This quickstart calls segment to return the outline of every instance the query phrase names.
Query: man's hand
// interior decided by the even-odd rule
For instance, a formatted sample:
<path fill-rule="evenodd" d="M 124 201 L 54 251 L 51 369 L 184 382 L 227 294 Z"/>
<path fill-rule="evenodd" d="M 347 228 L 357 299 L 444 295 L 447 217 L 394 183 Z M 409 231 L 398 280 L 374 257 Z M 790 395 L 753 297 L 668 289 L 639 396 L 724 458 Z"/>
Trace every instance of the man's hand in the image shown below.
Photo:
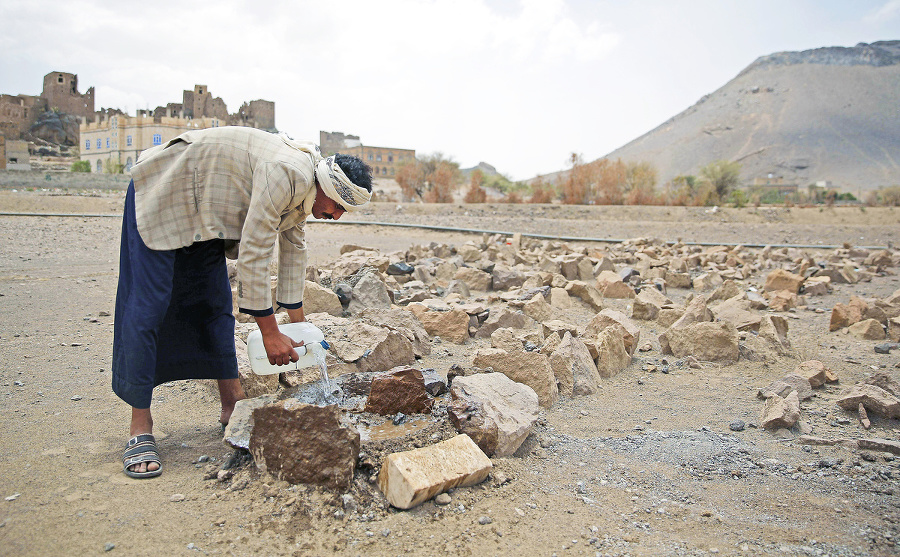
<path fill-rule="evenodd" d="M 278 329 L 277 322 L 274 315 L 270 315 L 262 317 L 256 317 L 255 319 L 259 327 L 268 358 L 269 363 L 273 365 L 286 365 L 292 362 L 296 362 L 300 358 L 295 349 L 296 348 L 304 345 L 303 341 L 297 342 L 284 334 Z"/>

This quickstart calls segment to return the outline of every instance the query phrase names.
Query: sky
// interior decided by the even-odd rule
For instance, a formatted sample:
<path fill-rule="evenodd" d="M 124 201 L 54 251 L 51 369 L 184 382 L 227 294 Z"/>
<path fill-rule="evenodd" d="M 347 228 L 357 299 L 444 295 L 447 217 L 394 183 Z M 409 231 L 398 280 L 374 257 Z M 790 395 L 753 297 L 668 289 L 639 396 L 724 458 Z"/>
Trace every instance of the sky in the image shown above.
<path fill-rule="evenodd" d="M 521 180 L 566 168 L 572 152 L 593 161 L 649 131 L 723 85 L 758 57 L 776 52 L 900 39 L 900 0 L 339 0 L 314 2 L 305 0 L 210 0 L 136 2 L 129 0 L 3 0 L 0 4 L 0 93 L 40 95 L 44 75 L 55 70 L 78 74 L 80 92 L 95 87 L 95 108 L 114 107 L 133 115 L 135 110 L 182 102 L 182 92 L 202 83 L 234 113 L 246 101 L 263 99 L 276 102 L 276 127 L 295 138 L 318 140 L 320 130 L 358 135 L 364 145 L 415 149 L 418 156 L 439 153 L 467 168 L 486 161 L 510 179 Z"/>

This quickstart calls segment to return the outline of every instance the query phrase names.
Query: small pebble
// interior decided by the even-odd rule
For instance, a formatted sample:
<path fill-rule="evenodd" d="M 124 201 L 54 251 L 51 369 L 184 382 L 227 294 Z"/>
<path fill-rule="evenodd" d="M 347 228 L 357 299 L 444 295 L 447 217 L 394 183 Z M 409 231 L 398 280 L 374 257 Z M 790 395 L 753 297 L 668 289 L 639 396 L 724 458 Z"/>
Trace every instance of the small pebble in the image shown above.
<path fill-rule="evenodd" d="M 451 497 L 446 493 L 442 493 L 437 495 L 434 500 L 435 504 L 440 505 L 448 505 L 451 501 Z"/>
<path fill-rule="evenodd" d="M 478 518 L 478 523 L 481 525 L 487 525 L 492 523 L 493 522 L 491 518 L 487 516 L 482 516 Z"/>
<path fill-rule="evenodd" d="M 170 502 L 180 502 L 185 500 L 185 495 L 178 493 L 177 493 L 170 496 Z"/>
<path fill-rule="evenodd" d="M 72 402 L 73 401 L 78 401 L 82 400 L 83 397 L 80 395 L 75 395 L 71 397 Z"/>
<path fill-rule="evenodd" d="M 115 548 L 115 544 L 113 543 L 106 543 L 104 546 L 104 551 L 107 552 L 108 552 Z"/>
<path fill-rule="evenodd" d="M 208 455 L 203 455 L 199 457 L 197 461 L 199 463 L 204 463 L 210 460 Z"/>
<path fill-rule="evenodd" d="M 744 421 L 740 420 L 736 420 L 736 421 L 731 422 L 729 426 L 730 430 L 737 432 L 742 431 L 745 429 L 746 425 Z"/>
<path fill-rule="evenodd" d="M 8 501 L 14 501 L 22 494 L 18 493 L 13 494 L 13 495 L 5 497 L 5 500 Z"/>

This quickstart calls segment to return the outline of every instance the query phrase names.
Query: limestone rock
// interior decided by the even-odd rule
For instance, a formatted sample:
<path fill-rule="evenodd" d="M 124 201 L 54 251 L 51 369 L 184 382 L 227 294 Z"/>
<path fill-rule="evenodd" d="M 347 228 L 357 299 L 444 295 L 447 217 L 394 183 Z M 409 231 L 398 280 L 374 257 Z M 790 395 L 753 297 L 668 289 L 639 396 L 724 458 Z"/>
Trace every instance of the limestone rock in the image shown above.
<path fill-rule="evenodd" d="M 478 330 L 476 336 L 480 338 L 488 338 L 497 328 L 506 327 L 517 329 L 521 329 L 531 325 L 533 321 L 521 312 L 511 310 L 505 307 L 491 308 L 489 316 Z"/>
<path fill-rule="evenodd" d="M 347 324 L 329 338 L 330 343 L 336 355 L 343 361 L 357 364 L 359 371 L 384 371 L 400 365 L 405 365 L 413 363 L 415 359 L 412 343 L 404 336 L 398 332 L 356 321 L 347 321 Z"/>
<path fill-rule="evenodd" d="M 581 280 L 572 280 L 567 284 L 565 288 L 569 295 L 580 299 L 595 311 L 603 309 L 602 301 L 603 297 L 599 290 L 590 284 Z M 582 261 L 588 261 L 586 258 Z"/>
<path fill-rule="evenodd" d="M 245 342 L 241 338 L 236 336 L 235 339 L 235 344 L 239 375 L 239 380 L 247 397 L 252 398 L 277 392 L 280 387 L 278 374 L 262 375 L 258 375 L 252 372 L 249 359 L 247 355 L 247 347 Z"/>
<path fill-rule="evenodd" d="M 785 399 L 777 395 L 768 398 L 760 415 L 760 423 L 764 428 L 768 429 L 791 428 L 799 419 L 800 414 L 799 399 L 796 392 L 791 392 Z"/>
<path fill-rule="evenodd" d="M 365 273 L 353 288 L 352 296 L 348 306 L 348 311 L 355 314 L 367 308 L 372 308 L 389 309 L 391 306 L 391 300 L 384 283 L 372 273 Z"/>
<path fill-rule="evenodd" d="M 453 381 L 451 392 L 452 401 L 448 408 L 449 419 L 459 433 L 466 433 L 489 456 L 503 457 L 512 455 L 519 447 L 532 430 L 540 409 L 537 395 L 531 388 L 523 384 L 515 382 L 502 373 L 488 373 L 464 377 L 460 377 Z"/>
<path fill-rule="evenodd" d="M 609 327 L 614 327 L 620 330 L 619 334 L 623 340 L 624 344 L 629 356 L 633 355 L 640 341 L 640 328 L 623 313 L 612 309 L 607 308 L 601 311 L 593 317 L 586 327 L 582 336 L 588 339 L 594 338 L 600 332 Z"/>
<path fill-rule="evenodd" d="M 526 302 L 522 308 L 523 313 L 529 317 L 540 323 L 546 321 L 553 319 L 554 311 L 550 304 L 549 305 L 543 295 L 537 295 Z"/>
<path fill-rule="evenodd" d="M 358 317 L 366 323 L 398 332 L 404 336 L 411 342 L 415 355 L 420 357 L 431 353 L 431 346 L 428 334 L 421 322 L 412 312 L 401 309 L 382 309 L 368 308 L 359 313 Z"/>
<path fill-rule="evenodd" d="M 314 282 L 308 281 L 305 284 L 303 298 L 303 306 L 304 312 L 308 314 L 315 313 L 326 313 L 337 316 L 341 315 L 343 311 L 343 307 L 336 293 L 330 289 L 322 286 Z"/>
<path fill-rule="evenodd" d="M 724 283 L 724 279 L 718 273 L 712 272 L 704 273 L 694 278 L 692 282 L 693 287 L 696 291 L 701 292 L 707 291 L 715 289 Z"/>
<path fill-rule="evenodd" d="M 459 309 L 455 309 L 448 311 L 431 311 L 426 309 L 420 312 L 416 306 L 410 305 L 408 309 L 414 312 L 428 333 L 433 336 L 439 336 L 443 339 L 458 344 L 464 344 L 469 338 L 469 315 L 464 311 Z"/>
<path fill-rule="evenodd" d="M 833 306 L 829 326 L 829 333 L 843 328 L 848 327 L 862 320 L 864 314 L 868 307 L 866 303 L 859 298 L 853 297 L 849 304 L 838 303 Z"/>
<path fill-rule="evenodd" d="M 864 340 L 881 340 L 885 338 L 885 333 L 881 323 L 874 319 L 867 319 L 850 325 L 848 329 L 850 334 L 857 338 Z"/>
<path fill-rule="evenodd" d="M 557 399 L 559 393 L 555 377 L 550 364 L 549 357 L 536 352 L 507 352 L 502 349 L 478 349 L 473 360 L 473 366 L 484 369 L 490 367 L 496 372 L 502 373 L 514 381 L 527 385 L 533 389 L 537 395 L 541 406 L 549 409 Z"/>
<path fill-rule="evenodd" d="M 698 322 L 679 328 L 673 326 L 665 333 L 667 345 L 673 354 L 680 358 L 692 355 L 702 361 L 714 361 L 726 363 L 732 363 L 737 361 L 740 354 L 737 331 L 733 324 L 726 322 Z"/>
<path fill-rule="evenodd" d="M 776 395 L 785 398 L 792 392 L 797 393 L 799 400 L 807 400 L 811 398 L 813 394 L 812 388 L 808 379 L 801 375 L 792 373 L 787 375 L 781 379 L 775 381 L 768 386 L 758 391 L 757 396 L 762 399 L 766 399 Z"/>
<path fill-rule="evenodd" d="M 490 460 L 471 438 L 463 433 L 453 438 L 427 447 L 388 455 L 383 462 L 378 478 L 378 485 L 388 501 L 397 508 L 408 509 L 452 488 L 476 485 L 487 478 L 492 468 L 492 464 Z"/>
<path fill-rule="evenodd" d="M 799 302 L 798 296 L 793 292 L 786 290 L 781 290 L 771 293 L 769 300 L 769 310 L 783 312 L 798 306 Z"/>
<path fill-rule="evenodd" d="M 560 395 L 566 396 L 579 395 L 591 395 L 599 389 L 600 377 L 596 364 L 584 342 L 565 331 L 561 341 L 550 357 L 550 364 L 557 381 Z"/>
<path fill-rule="evenodd" d="M 888 335 L 890 339 L 894 342 L 900 342 L 900 318 L 891 318 L 888 322 Z"/>
<path fill-rule="evenodd" d="M 726 300 L 718 304 L 713 311 L 716 320 L 732 322 L 738 330 L 758 330 L 762 319 L 760 315 L 750 310 L 751 303 L 742 293 Z"/>
<path fill-rule="evenodd" d="M 900 399 L 879 386 L 861 383 L 853 386 L 843 392 L 837 402 L 840 407 L 847 410 L 855 410 L 860 403 L 869 411 L 888 418 L 900 418 Z"/>
<path fill-rule="evenodd" d="M 791 354 L 791 345 L 788 339 L 788 321 L 784 317 L 776 315 L 767 315 L 762 318 L 759 327 L 758 336 L 762 339 L 766 340 L 780 355 L 787 355 Z"/>
<path fill-rule="evenodd" d="M 238 448 L 248 450 L 253 429 L 254 423 L 252 414 L 255 409 L 275 402 L 275 395 L 269 394 L 250 398 L 242 399 L 236 403 L 228 424 L 226 425 L 223 438 L 226 444 L 234 448 Z"/>
<path fill-rule="evenodd" d="M 483 292 L 490 290 L 492 282 L 492 275 L 476 268 L 463 266 L 459 268 L 454 275 L 454 279 L 464 281 L 471 290 Z"/>
<path fill-rule="evenodd" d="M 766 291 L 774 291 L 787 290 L 795 294 L 798 294 L 802 285 L 804 280 L 802 276 L 790 272 L 783 269 L 776 269 L 767 274 L 764 289 Z"/>
<path fill-rule="evenodd" d="M 254 428 L 249 444 L 255 463 L 262 473 L 268 472 L 277 478 L 292 483 L 302 483 L 318 485 L 345 491 L 351 484 L 359 453 L 360 439 L 358 431 L 346 421 L 336 405 L 321 407 L 288 400 L 258 408 L 253 411 Z"/>
<path fill-rule="evenodd" d="M 628 366 L 631 362 L 631 356 L 626 349 L 623 337 L 620 333 L 620 329 L 610 327 L 599 332 L 594 343 L 598 354 L 597 359 L 597 369 L 600 377 L 607 378 L 613 377 Z"/>
<path fill-rule="evenodd" d="M 409 367 L 400 367 L 375 375 L 372 380 L 369 394 L 364 411 L 382 415 L 391 416 L 399 412 L 406 414 L 426 414 L 431 412 L 434 401 L 427 393 L 422 372 L 417 369 Z"/>
<path fill-rule="evenodd" d="M 492 289 L 496 291 L 506 291 L 516 287 L 520 287 L 524 283 L 526 278 L 524 274 L 520 270 L 497 264 L 492 271 Z"/>
<path fill-rule="evenodd" d="M 522 341 L 516 337 L 513 329 L 503 327 L 494 331 L 491 336 L 491 346 L 494 348 L 498 348 L 508 352 L 513 351 L 521 351 L 525 349 Z"/>
<path fill-rule="evenodd" d="M 576 325 L 559 320 L 553 320 L 542 323 L 543 334 L 545 338 L 553 333 L 557 333 L 562 338 L 565 333 L 567 332 L 574 336 L 578 336 L 578 330 Z"/>
<path fill-rule="evenodd" d="M 815 360 L 809 360 L 800 363 L 792 373 L 802 376 L 808 380 L 812 388 L 816 388 L 836 379 L 830 379 L 829 371 L 821 361 Z"/>

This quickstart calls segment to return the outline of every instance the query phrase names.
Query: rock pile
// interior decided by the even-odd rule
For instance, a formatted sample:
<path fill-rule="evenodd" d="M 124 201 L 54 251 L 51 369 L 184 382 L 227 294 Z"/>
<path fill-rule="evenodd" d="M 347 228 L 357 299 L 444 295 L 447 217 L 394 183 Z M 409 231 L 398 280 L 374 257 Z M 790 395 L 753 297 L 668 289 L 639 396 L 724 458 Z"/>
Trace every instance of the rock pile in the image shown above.
<path fill-rule="evenodd" d="M 326 360 L 332 375 L 345 394 L 339 408 L 353 410 L 358 428 L 370 415 L 392 416 L 392 423 L 399 427 L 413 414 L 432 424 L 450 424 L 465 440 L 423 447 L 415 455 L 388 457 L 380 463 L 360 458 L 353 466 L 346 460 L 312 464 L 282 446 L 287 440 L 306 446 L 288 432 L 263 438 L 245 428 L 250 417 L 256 423 L 288 423 L 282 414 L 317 415 L 306 406 L 293 406 L 284 399 L 300 398 L 303 387 L 318 378 L 318 370 L 280 374 L 276 380 L 252 375 L 242 359 L 242 381 L 248 394 L 271 396 L 253 404 L 260 407 L 234 416 L 246 415 L 243 426 L 228 426 L 232 446 L 249 447 L 259 467 L 288 480 L 347 487 L 354 465 L 359 472 L 364 461 L 393 505 L 408 508 L 460 481 L 471 482 L 487 476 L 482 458 L 513 455 L 532 430 L 541 409 L 550 409 L 560 397 L 591 395 L 603 388 L 603 381 L 629 368 L 636 351 L 654 350 L 685 360 L 692 367 L 792 355 L 787 319 L 779 313 L 806 306 L 808 297 L 828 294 L 832 284 L 868 280 L 900 263 L 900 254 L 846 248 L 815 256 L 795 248 L 669 245 L 657 240 L 637 239 L 604 248 L 574 247 L 562 242 L 487 235 L 458 247 L 436 243 L 385 254 L 362 246 L 344 246 L 341 257 L 326 268 L 308 270 L 305 305 L 308 320 L 322 329 L 332 346 Z M 813 389 L 837 378 L 818 361 L 803 362 L 794 372 L 758 392 L 766 400 L 759 422 L 766 428 L 791 428 L 800 417 L 800 403 L 810 397 Z M 832 309 L 831 331 L 846 329 L 866 340 L 889 336 L 896 341 L 900 328 L 900 291 L 881 301 L 855 298 Z M 895 391 L 875 382 L 855 386 L 840 403 L 900 418 Z M 341 443 L 340 458 L 354 461 L 360 452 L 369 455 L 366 438 L 355 440 L 331 405 L 315 425 L 328 431 L 317 433 L 326 443 Z M 463 478 L 417 474 L 399 464 L 465 458 L 472 465 Z M 438 361 L 449 345 L 470 347 L 470 365 L 450 369 L 419 369 L 418 360 Z M 328 478 L 303 476 L 296 465 L 278 462 L 277 453 L 327 472 Z M 240 322 L 235 332 L 239 346 L 251 327 Z M 646 328 L 665 331 L 648 342 Z M 434 433 L 435 442 L 447 435 Z M 751 277 L 764 277 L 762 285 Z"/>

